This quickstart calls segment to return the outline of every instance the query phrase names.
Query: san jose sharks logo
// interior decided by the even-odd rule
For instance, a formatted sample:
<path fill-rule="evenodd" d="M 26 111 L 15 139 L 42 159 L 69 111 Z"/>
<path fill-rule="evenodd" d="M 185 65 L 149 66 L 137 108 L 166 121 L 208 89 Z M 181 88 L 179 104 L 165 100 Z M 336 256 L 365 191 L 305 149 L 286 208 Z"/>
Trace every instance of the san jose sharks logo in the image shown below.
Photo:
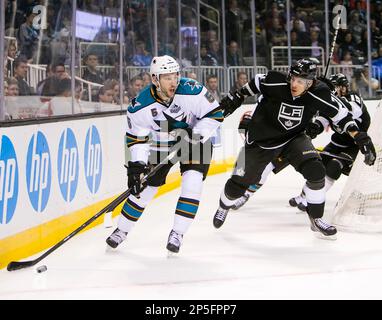
<path fill-rule="evenodd" d="M 302 106 L 290 105 L 285 103 L 281 103 L 280 109 L 279 111 L 278 120 L 281 124 L 286 130 L 290 130 L 298 126 L 301 122 L 303 116 L 304 106 Z"/>
<path fill-rule="evenodd" d="M 189 81 L 185 82 L 185 86 L 186 85 L 190 86 L 192 91 L 195 89 L 199 89 L 202 88 L 202 85 L 196 81 L 192 80 L 187 80 Z"/>
<path fill-rule="evenodd" d="M 187 116 L 183 115 L 185 114 L 183 113 L 179 115 L 174 118 L 164 112 L 163 113 L 164 117 L 165 115 L 166 120 L 154 120 L 155 123 L 160 127 L 160 131 L 165 132 L 169 132 L 175 129 L 183 129 L 188 127 L 189 126 L 186 121 L 187 121 Z"/>

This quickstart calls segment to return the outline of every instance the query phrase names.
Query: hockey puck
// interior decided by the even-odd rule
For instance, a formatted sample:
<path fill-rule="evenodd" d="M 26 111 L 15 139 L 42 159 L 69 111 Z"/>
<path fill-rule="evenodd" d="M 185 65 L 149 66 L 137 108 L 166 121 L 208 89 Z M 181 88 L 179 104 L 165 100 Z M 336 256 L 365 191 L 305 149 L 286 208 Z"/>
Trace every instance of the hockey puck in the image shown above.
<path fill-rule="evenodd" d="M 43 265 L 37 268 L 36 269 L 37 273 L 41 273 L 47 271 L 47 266 L 45 265 Z"/>

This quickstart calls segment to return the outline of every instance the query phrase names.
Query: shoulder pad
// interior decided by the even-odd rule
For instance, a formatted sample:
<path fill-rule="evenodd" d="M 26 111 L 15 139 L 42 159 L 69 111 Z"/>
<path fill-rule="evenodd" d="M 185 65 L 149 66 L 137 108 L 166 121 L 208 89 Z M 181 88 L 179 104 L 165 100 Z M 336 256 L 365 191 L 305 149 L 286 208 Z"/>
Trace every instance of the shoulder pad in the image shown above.
<path fill-rule="evenodd" d="M 268 72 L 264 80 L 264 82 L 269 83 L 287 83 L 287 75 L 284 73 L 278 71 L 274 71 L 272 70 Z"/>
<path fill-rule="evenodd" d="M 130 113 L 134 113 L 154 103 L 155 101 L 151 93 L 151 86 L 149 86 L 145 88 L 138 94 L 138 96 L 132 100 L 130 106 L 129 104 L 128 110 Z"/>
<path fill-rule="evenodd" d="M 316 83 L 308 90 L 314 93 L 323 92 L 328 92 L 330 95 L 331 91 L 327 84 L 319 80 L 320 81 L 316 81 Z"/>
<path fill-rule="evenodd" d="M 176 94 L 183 95 L 198 95 L 203 89 L 203 85 L 196 81 L 197 80 L 186 78 L 181 78 L 179 85 L 176 91 Z"/>

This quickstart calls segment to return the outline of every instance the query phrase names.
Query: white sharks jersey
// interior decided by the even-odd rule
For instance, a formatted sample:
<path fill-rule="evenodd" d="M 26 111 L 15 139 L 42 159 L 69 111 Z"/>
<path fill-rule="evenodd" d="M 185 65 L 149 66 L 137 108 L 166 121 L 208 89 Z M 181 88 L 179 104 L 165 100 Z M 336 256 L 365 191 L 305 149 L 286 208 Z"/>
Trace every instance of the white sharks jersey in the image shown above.
<path fill-rule="evenodd" d="M 127 111 L 126 145 L 131 149 L 131 161 L 140 161 L 147 162 L 148 157 L 150 150 L 161 150 L 165 151 L 175 143 L 175 136 L 173 130 L 181 128 L 191 128 L 195 134 L 197 133 L 204 137 L 211 137 L 220 125 L 224 118 L 222 110 L 219 104 L 204 86 L 194 80 L 182 77 L 173 99 L 168 105 L 159 98 L 153 85 L 147 87 L 142 90 L 137 97 L 133 99 Z"/>

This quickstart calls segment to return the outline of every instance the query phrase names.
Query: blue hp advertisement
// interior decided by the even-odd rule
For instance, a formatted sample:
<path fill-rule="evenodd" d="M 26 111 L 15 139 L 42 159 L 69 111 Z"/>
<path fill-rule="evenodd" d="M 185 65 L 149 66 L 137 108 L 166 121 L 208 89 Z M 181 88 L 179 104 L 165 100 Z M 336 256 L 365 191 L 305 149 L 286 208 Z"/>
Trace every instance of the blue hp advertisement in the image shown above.
<path fill-rule="evenodd" d="M 19 184 L 18 175 L 18 167 L 16 155 L 14 147 L 11 141 L 7 136 L 3 135 L 0 141 L 0 210 L 1 214 L 0 219 L 0 224 L 5 224 L 9 223 L 12 218 L 15 211 L 18 195 Z"/>
<path fill-rule="evenodd" d="M 27 191 L 32 205 L 36 212 L 40 212 L 44 211 L 48 202 L 50 192 L 52 176 L 51 161 L 49 147 L 46 139 L 43 133 L 39 131 L 33 135 L 30 141 L 27 153 L 26 178 L 27 178 Z"/>
<path fill-rule="evenodd" d="M 91 193 L 94 194 L 98 191 L 100 185 L 102 173 L 102 152 L 100 136 L 97 128 L 93 125 L 87 132 L 85 144 L 84 156 L 85 174 L 87 185 Z"/>
<path fill-rule="evenodd" d="M 69 128 L 62 133 L 60 140 L 58 152 L 58 160 L 57 164 L 58 170 L 58 180 L 62 196 L 66 202 L 70 202 L 74 199 L 76 192 L 78 183 L 79 171 L 79 160 L 77 142 L 74 134 L 72 130 Z"/>

